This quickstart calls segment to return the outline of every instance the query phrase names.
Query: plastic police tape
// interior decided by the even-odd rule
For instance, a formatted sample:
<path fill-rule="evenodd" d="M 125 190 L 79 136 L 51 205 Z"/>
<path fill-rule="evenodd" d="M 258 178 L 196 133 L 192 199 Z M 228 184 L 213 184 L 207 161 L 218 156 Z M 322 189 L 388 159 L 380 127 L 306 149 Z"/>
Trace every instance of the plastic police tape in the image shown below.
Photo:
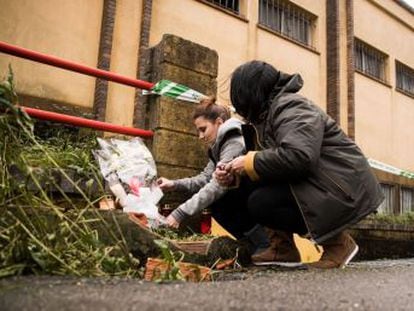
<path fill-rule="evenodd" d="M 409 171 L 400 169 L 395 167 L 388 164 L 386 164 L 377 160 L 372 159 L 368 159 L 370 166 L 379 170 L 394 174 L 396 175 L 405 177 L 410 179 L 414 179 L 414 173 Z"/>
<path fill-rule="evenodd" d="M 143 95 L 158 95 L 170 97 L 175 99 L 180 100 L 197 103 L 201 101 L 201 100 L 207 96 L 184 85 L 180 84 L 167 80 L 162 80 L 157 83 L 154 86 L 150 91 L 144 90 L 142 92 Z"/>

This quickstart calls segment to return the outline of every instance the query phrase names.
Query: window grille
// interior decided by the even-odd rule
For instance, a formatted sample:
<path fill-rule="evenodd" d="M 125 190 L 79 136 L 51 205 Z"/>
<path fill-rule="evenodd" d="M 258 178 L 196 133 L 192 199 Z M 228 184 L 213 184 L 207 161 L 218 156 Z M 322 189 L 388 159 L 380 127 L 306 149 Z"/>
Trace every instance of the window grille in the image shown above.
<path fill-rule="evenodd" d="M 260 0 L 259 5 L 259 23 L 275 31 L 304 44 L 312 47 L 312 29 L 315 23 L 316 18 L 309 13 L 291 4 L 290 2 L 282 0 Z"/>
<path fill-rule="evenodd" d="M 414 70 L 407 66 L 397 61 L 396 64 L 396 85 L 397 89 L 399 89 L 411 94 L 414 95 Z"/>
<path fill-rule="evenodd" d="M 414 212 L 414 189 L 408 188 L 401 188 L 400 196 L 400 200 L 401 212 L 402 213 Z"/>
<path fill-rule="evenodd" d="M 381 184 L 381 188 L 385 197 L 385 199 L 378 209 L 378 212 L 384 214 L 394 214 L 395 206 L 395 187 L 391 185 L 385 184 Z"/>
<path fill-rule="evenodd" d="M 355 57 L 355 68 L 368 75 L 378 79 L 385 82 L 386 78 L 385 75 L 385 71 L 386 55 L 371 47 L 359 40 L 355 40 L 355 47 L 354 51 Z"/>
<path fill-rule="evenodd" d="M 238 14 L 239 14 L 239 0 L 204 0 L 206 1 L 216 5 L 233 13 Z"/>

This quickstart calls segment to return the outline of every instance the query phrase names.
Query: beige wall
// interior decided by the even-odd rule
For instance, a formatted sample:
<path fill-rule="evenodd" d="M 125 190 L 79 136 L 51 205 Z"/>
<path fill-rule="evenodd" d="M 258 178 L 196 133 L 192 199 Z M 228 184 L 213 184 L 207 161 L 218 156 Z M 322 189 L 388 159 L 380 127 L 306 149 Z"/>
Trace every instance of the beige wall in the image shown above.
<path fill-rule="evenodd" d="M 389 155 L 390 156 L 392 152 L 392 139 L 393 135 L 392 120 L 392 90 L 388 87 L 360 74 L 355 73 L 355 107 L 356 129 L 356 140 L 358 144 L 363 150 L 366 156 L 391 164 Z"/>
<path fill-rule="evenodd" d="M 138 52 L 142 5 L 142 1 L 130 0 L 118 0 L 116 10 L 110 70 L 117 73 L 133 78 L 137 76 Z M 133 120 L 134 110 L 135 88 L 132 87 L 110 82 L 108 90 L 108 99 L 106 113 L 106 120 L 112 123 L 129 126 L 132 126 Z"/>
<path fill-rule="evenodd" d="M 48 0 L 37 1 L 29 0 L 15 0 L 11 1 L 1 1 L 0 20 L 0 40 L 12 44 L 44 53 L 60 57 L 90 66 L 96 67 L 98 52 L 103 0 L 68 0 L 64 1 Z M 41 98 L 47 98 L 80 106 L 92 107 L 94 91 L 95 79 L 67 71 L 5 55 L 0 53 L 0 75 L 5 75 L 9 62 L 14 69 L 18 92 Z"/>
<path fill-rule="evenodd" d="M 414 170 L 414 141 L 410 138 L 414 132 L 414 123 L 412 122 L 414 113 L 414 99 L 402 94 L 395 90 L 395 58 L 414 69 L 414 15 L 405 10 L 395 3 L 390 1 L 381 1 L 359 0 L 354 2 L 355 28 L 355 36 L 385 53 L 389 56 L 386 72 L 388 86 L 355 72 L 355 98 L 356 140 L 367 156 L 404 169 Z M 373 26 L 373 23 L 378 23 L 378 26 Z M 387 10 L 382 5 L 386 6 Z"/>
<path fill-rule="evenodd" d="M 296 4 L 317 16 L 317 23 L 314 32 L 315 52 L 310 50 L 263 29 L 258 28 L 258 0 L 242 0 L 242 19 L 195 0 L 153 0 L 150 40 L 150 46 L 157 44 L 165 33 L 171 33 L 215 50 L 219 53 L 218 96 L 220 101 L 229 102 L 228 86 L 231 72 L 239 65 L 251 59 L 262 59 L 287 72 L 298 72 L 304 77 L 305 83 L 302 93 L 324 109 L 326 104 L 326 1 L 294 0 Z M 395 91 L 395 58 L 414 69 L 414 15 L 393 1 L 387 0 L 354 0 L 354 26 L 355 36 L 389 55 L 387 74 L 389 87 L 355 72 L 355 106 L 356 140 L 368 156 L 402 168 L 414 170 L 414 144 L 406 136 L 413 133 L 414 99 Z M 2 1 L 0 16 L 0 40 L 95 67 L 97 62 L 103 4 L 103 0 L 38 0 Z M 89 108 L 93 105 L 95 78 L 82 75 L 0 54 L 0 69 L 4 75 L 8 63 L 12 63 L 16 76 L 18 92 Z M 132 77 L 136 77 L 142 5 L 142 0 L 117 0 L 111 61 L 111 71 Z M 109 83 L 106 117 L 109 122 L 126 125 L 132 125 L 135 88 Z M 346 71 L 345 1 L 340 1 L 341 57 L 340 74 L 341 126 L 347 129 Z"/>
<path fill-rule="evenodd" d="M 247 61 L 255 58 L 267 61 L 284 71 L 301 73 L 305 81 L 305 85 L 302 93 L 309 97 L 322 107 L 326 109 L 325 56 L 325 37 L 324 33 L 325 17 L 325 7 L 323 1 L 299 0 L 293 1 L 318 17 L 318 26 L 316 30 L 316 48 L 319 53 L 315 53 L 309 50 L 269 32 L 257 28 L 258 16 L 258 0 L 246 2 L 244 15 L 246 19 L 240 19 L 215 8 L 194 0 L 154 0 L 150 45 L 158 43 L 164 33 L 171 33 L 208 47 L 217 51 L 219 55 L 218 92 L 218 99 L 224 102 L 229 102 L 229 94 L 228 90 L 230 75 L 237 66 Z"/>
<path fill-rule="evenodd" d="M 228 90 L 226 93 L 224 84 L 227 86 L 230 74 L 236 66 L 246 61 L 246 49 L 248 41 L 248 23 L 242 20 L 222 12 L 209 6 L 193 0 L 185 0 L 181 1 L 171 0 L 153 0 L 153 12 L 150 41 L 150 45 L 154 45 L 158 43 L 164 33 L 168 33 L 176 35 L 218 51 L 219 57 L 219 66 L 218 81 L 219 89 L 218 94 L 219 100 L 228 100 Z"/>
<path fill-rule="evenodd" d="M 321 107 L 326 109 L 326 97 L 325 90 L 326 86 L 325 82 L 326 73 L 321 67 L 321 56 L 308 50 L 298 46 L 294 43 L 275 36 L 275 35 L 264 30 L 259 30 L 258 39 L 258 44 L 259 48 L 257 54 L 259 59 L 269 62 L 276 66 L 281 70 L 290 73 L 299 72 L 304 80 L 304 86 L 302 89 L 301 93 L 308 97 Z M 294 57 L 289 57 L 289 55 L 294 55 Z"/>

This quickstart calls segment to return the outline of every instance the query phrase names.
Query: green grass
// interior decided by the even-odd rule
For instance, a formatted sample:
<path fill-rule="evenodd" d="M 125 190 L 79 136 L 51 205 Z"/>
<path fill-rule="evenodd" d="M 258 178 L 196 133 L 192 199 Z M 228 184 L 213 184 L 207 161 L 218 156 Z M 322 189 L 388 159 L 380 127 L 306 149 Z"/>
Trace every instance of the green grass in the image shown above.
<path fill-rule="evenodd" d="M 171 229 L 173 228 L 163 227 L 160 228 L 152 230 L 164 238 L 183 242 L 198 241 L 209 240 L 215 238 L 215 236 L 210 235 L 206 234 L 196 233 L 189 229 L 185 230 Z"/>
<path fill-rule="evenodd" d="M 120 231 L 113 232 L 94 206 L 99 198 L 104 195 L 104 191 L 98 169 L 90 151 L 95 147 L 95 139 L 59 132 L 46 139 L 40 139 L 34 135 L 34 121 L 16 106 L 18 101 L 13 82 L 13 76 L 11 68 L 8 75 L 0 84 L 0 260 L 0 277 L 22 274 L 49 274 L 87 276 L 121 275 L 126 276 L 141 276 L 138 260 L 131 255 Z M 61 189 L 61 184 L 54 179 L 52 171 L 77 191 L 77 200 L 69 196 Z M 110 243 L 102 243 L 96 229 L 97 224 L 107 227 L 108 234 L 111 238 Z M 80 186 L 80 179 L 90 186 L 95 183 L 97 191 L 89 193 L 86 188 Z M 74 180 L 69 171 L 75 172 L 78 180 Z M 17 167 L 20 175 L 17 179 L 14 172 Z M 55 225 L 51 226 L 50 218 L 56 219 Z"/>
<path fill-rule="evenodd" d="M 410 225 L 414 225 L 414 212 L 410 212 L 399 215 L 395 215 L 379 214 L 372 215 L 367 219 L 373 220 L 377 222 L 388 224 L 397 224 Z"/>

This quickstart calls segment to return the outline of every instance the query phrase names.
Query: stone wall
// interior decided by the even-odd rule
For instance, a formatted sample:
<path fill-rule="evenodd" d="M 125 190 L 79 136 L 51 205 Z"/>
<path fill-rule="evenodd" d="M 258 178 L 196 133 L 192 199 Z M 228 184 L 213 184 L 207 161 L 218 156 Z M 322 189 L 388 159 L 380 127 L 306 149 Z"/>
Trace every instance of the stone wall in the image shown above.
<path fill-rule="evenodd" d="M 395 220 L 390 219 L 388 224 L 383 220 L 365 219 L 350 229 L 351 234 L 355 239 L 360 248 L 357 259 L 362 260 L 370 260 L 390 258 L 412 258 L 414 255 L 414 225 L 410 223 L 400 224 L 395 222 Z"/>
<path fill-rule="evenodd" d="M 200 172 L 207 162 L 207 156 L 206 149 L 198 139 L 192 120 L 192 113 L 196 104 L 172 99 L 162 96 L 149 96 L 143 104 L 146 112 L 144 121 L 145 127 L 153 130 L 155 134 L 153 139 L 149 146 L 157 164 L 158 175 L 173 179 L 192 176 Z M 160 43 L 148 50 L 146 66 L 146 78 L 150 81 L 159 81 L 164 78 L 177 83 L 183 84 L 206 95 L 215 95 L 217 90 L 218 55 L 215 51 L 192 42 L 166 33 Z M 136 115 L 135 119 L 140 118 Z"/>

